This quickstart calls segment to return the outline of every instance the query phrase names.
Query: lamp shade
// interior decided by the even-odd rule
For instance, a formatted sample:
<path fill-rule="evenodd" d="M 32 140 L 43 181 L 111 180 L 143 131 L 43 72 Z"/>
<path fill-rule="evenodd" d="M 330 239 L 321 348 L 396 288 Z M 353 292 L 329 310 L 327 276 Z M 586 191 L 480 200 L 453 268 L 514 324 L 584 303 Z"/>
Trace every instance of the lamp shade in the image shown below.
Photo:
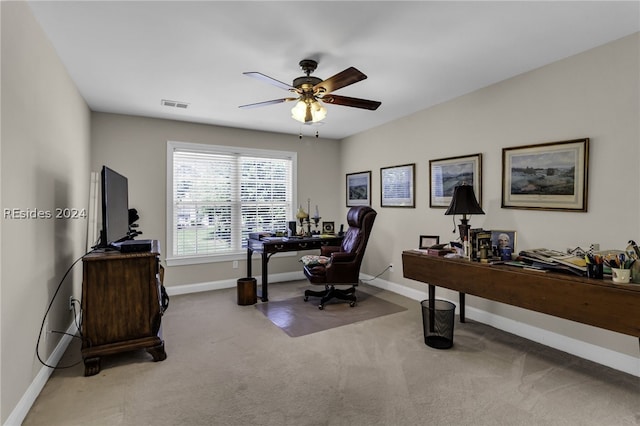
<path fill-rule="evenodd" d="M 324 119 L 327 113 L 326 108 L 313 98 L 306 98 L 298 101 L 291 111 L 292 115 L 292 118 L 302 123 L 315 123 Z"/>
<path fill-rule="evenodd" d="M 444 215 L 469 214 L 485 214 L 484 212 L 478 203 L 472 186 L 463 184 L 455 187 L 453 196 L 450 205 Z"/>

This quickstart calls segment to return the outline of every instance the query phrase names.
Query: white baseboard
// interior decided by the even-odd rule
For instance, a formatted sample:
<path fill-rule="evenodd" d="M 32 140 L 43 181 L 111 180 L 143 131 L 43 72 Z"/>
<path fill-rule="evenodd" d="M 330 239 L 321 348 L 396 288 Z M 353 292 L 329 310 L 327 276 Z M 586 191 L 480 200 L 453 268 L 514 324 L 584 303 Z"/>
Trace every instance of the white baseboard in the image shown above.
<path fill-rule="evenodd" d="M 236 287 L 237 283 L 237 279 L 229 279 L 225 280 L 207 282 L 166 287 L 166 291 L 169 296 L 176 295 L 194 293 L 206 291 L 217 290 Z M 305 279 L 303 272 L 299 271 L 291 272 L 275 274 L 269 274 L 269 283 L 281 282 Z M 261 282 L 261 276 L 255 276 L 259 287 Z"/>
<path fill-rule="evenodd" d="M 42 366 L 38 373 L 27 389 L 18 403 L 8 417 L 3 426 L 17 426 L 21 425 L 36 399 L 44 387 L 54 370 L 46 366 Z M 47 365 L 56 366 L 62 357 L 77 331 L 76 325 L 80 318 L 70 324 L 68 328 L 56 346 L 49 358 L 45 361 Z"/>
<path fill-rule="evenodd" d="M 464 309 L 466 317 L 502 330 L 591 361 L 598 363 L 640 378 L 640 357 L 635 357 L 606 348 L 559 334 L 468 306 Z M 378 278 L 366 282 L 370 285 L 396 293 L 417 301 L 428 299 L 428 290 L 420 291 Z M 361 274 L 364 279 L 372 279 L 372 276 Z M 457 305 L 459 301 L 449 301 Z"/>

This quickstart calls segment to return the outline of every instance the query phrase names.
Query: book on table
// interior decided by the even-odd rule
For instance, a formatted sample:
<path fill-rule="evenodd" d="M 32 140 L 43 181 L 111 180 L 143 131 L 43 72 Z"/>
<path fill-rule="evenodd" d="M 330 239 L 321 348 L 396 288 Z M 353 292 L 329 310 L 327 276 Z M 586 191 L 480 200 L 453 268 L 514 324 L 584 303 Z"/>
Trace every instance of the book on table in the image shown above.
<path fill-rule="evenodd" d="M 537 249 L 524 250 L 520 252 L 520 257 L 544 264 L 550 264 L 548 265 L 559 264 L 564 265 L 579 271 L 582 272 L 586 272 L 587 266 L 586 260 L 584 258 L 571 254 L 565 253 L 555 250 L 543 248 L 539 248 Z"/>

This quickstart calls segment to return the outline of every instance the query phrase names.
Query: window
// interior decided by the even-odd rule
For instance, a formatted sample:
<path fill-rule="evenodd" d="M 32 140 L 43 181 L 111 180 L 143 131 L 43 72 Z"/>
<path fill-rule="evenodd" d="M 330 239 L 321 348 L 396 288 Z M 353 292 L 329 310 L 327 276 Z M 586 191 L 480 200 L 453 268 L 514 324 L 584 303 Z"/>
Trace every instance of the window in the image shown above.
<path fill-rule="evenodd" d="M 167 222 L 168 226 L 167 236 L 170 253 L 167 260 L 169 265 L 197 263 L 236 258 L 245 253 L 247 239 L 250 232 L 285 230 L 287 221 L 295 215 L 293 198 L 296 166 L 296 152 L 289 152 L 173 142 L 168 142 L 167 156 L 168 198 Z"/>

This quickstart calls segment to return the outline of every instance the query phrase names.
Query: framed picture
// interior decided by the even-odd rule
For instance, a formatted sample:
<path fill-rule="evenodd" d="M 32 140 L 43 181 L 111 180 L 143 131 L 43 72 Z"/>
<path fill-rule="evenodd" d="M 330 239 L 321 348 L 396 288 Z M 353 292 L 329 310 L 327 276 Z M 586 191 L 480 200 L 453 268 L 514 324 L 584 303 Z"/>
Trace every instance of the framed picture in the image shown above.
<path fill-rule="evenodd" d="M 491 243 L 493 252 L 503 260 L 511 260 L 513 252 L 517 254 L 516 249 L 516 231 L 504 230 L 491 230 Z"/>
<path fill-rule="evenodd" d="M 419 246 L 420 249 L 426 249 L 432 246 L 439 244 L 439 236 L 420 235 Z"/>
<path fill-rule="evenodd" d="M 587 212 L 587 190 L 588 152 L 589 138 L 516 147 L 502 148 L 502 208 L 573 211 Z"/>
<path fill-rule="evenodd" d="M 380 176 L 381 180 L 381 207 L 415 207 L 415 199 L 414 195 L 415 187 L 415 163 L 404 165 L 382 168 Z"/>
<path fill-rule="evenodd" d="M 481 183 L 482 175 L 482 154 L 478 153 L 472 155 L 446 158 L 429 161 L 430 175 L 430 207 L 441 208 L 446 208 L 450 205 L 455 187 L 464 183 L 473 186 L 474 192 L 481 207 L 482 205 L 482 187 Z"/>
<path fill-rule="evenodd" d="M 371 171 L 367 171 L 363 172 L 353 173 L 346 175 L 346 207 L 366 205 L 367 206 L 371 205 L 371 194 L 370 190 L 371 186 Z"/>
<path fill-rule="evenodd" d="M 325 234 L 334 234 L 335 232 L 334 222 L 332 220 L 331 222 L 327 221 L 323 221 L 322 224 L 322 233 Z"/>

